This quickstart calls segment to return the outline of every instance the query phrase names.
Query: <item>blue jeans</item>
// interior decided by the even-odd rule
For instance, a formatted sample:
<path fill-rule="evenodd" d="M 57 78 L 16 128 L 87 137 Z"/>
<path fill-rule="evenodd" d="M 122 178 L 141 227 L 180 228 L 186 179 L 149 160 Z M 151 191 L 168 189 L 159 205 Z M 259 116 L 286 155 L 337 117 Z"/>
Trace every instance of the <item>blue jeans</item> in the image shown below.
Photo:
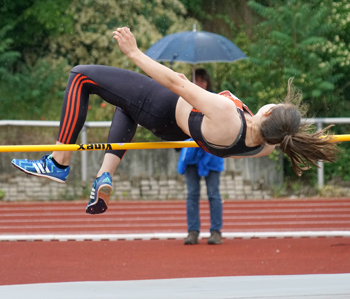
<path fill-rule="evenodd" d="M 198 174 L 197 165 L 188 165 L 185 172 L 185 177 L 187 188 L 188 193 L 186 202 L 188 231 L 192 230 L 200 232 L 200 215 L 199 210 L 200 188 L 200 177 Z M 210 171 L 208 176 L 205 177 L 207 189 L 207 194 L 209 199 L 210 209 L 210 218 L 211 222 L 210 231 L 217 230 L 215 231 L 220 231 L 222 227 L 223 223 L 222 216 L 222 202 L 219 189 L 220 177 L 220 172 Z"/>

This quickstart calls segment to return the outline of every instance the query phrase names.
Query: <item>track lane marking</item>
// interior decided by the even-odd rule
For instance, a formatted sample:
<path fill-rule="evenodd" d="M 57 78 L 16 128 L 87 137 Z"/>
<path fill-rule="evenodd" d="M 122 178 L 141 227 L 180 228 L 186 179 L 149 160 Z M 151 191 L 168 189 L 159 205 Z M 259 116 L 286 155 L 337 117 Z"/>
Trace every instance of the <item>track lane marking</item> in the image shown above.
<path fill-rule="evenodd" d="M 143 240 L 160 239 L 158 240 L 167 239 L 184 239 L 187 235 L 187 233 L 146 233 L 144 234 L 42 234 L 20 235 L 12 235 L 0 236 L 0 241 L 69 241 L 67 240 L 82 241 L 89 240 L 96 241 L 107 240 L 111 241 L 122 240 Z M 259 238 L 263 239 L 270 238 L 301 238 L 306 237 L 310 238 L 325 237 L 350 237 L 350 231 L 290 231 L 280 232 L 273 231 L 269 232 L 223 232 L 222 234 L 223 238 L 230 239 L 236 238 L 243 239 Z M 210 234 L 208 233 L 201 233 L 200 238 L 208 238 Z"/>

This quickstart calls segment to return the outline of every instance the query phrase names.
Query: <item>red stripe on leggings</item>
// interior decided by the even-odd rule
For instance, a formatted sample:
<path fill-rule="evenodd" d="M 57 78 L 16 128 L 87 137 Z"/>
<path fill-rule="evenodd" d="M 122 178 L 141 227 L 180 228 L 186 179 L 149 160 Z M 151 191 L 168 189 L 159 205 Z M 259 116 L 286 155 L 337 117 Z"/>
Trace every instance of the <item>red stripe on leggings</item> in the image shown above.
<path fill-rule="evenodd" d="M 74 86 L 73 94 L 70 94 L 69 97 L 67 105 L 67 107 L 69 107 L 69 118 L 64 130 L 65 132 L 63 138 L 62 143 L 67 143 L 68 141 L 66 138 L 68 133 L 72 130 L 70 125 L 74 112 L 75 105 L 77 108 L 76 104 L 75 99 L 76 101 L 76 91 L 78 87 L 79 89 L 79 93 L 80 95 L 81 87 L 81 81 L 87 78 L 86 76 L 81 76 L 78 80 L 78 81 Z M 72 102 L 71 100 L 72 98 Z M 69 102 L 69 106 L 68 105 Z"/>
<path fill-rule="evenodd" d="M 80 102 L 81 90 L 82 88 L 85 83 L 89 83 L 97 85 L 99 85 L 93 81 L 89 79 L 84 79 L 79 86 L 78 94 L 78 98 L 76 106 L 78 110 L 80 106 Z M 76 125 L 79 113 L 76 113 L 73 121 L 72 128 L 68 137 L 68 139 L 69 141 Z"/>
<path fill-rule="evenodd" d="M 64 121 L 63 121 L 60 134 L 58 141 L 61 141 L 59 142 L 64 143 L 62 139 L 62 135 L 65 130 L 64 129 L 65 125 L 66 127 L 67 118 L 69 114 L 70 110 L 70 104 L 72 91 L 76 82 L 80 75 L 77 75 L 73 80 L 72 85 L 71 83 L 70 89 L 68 94 L 66 110 Z"/>

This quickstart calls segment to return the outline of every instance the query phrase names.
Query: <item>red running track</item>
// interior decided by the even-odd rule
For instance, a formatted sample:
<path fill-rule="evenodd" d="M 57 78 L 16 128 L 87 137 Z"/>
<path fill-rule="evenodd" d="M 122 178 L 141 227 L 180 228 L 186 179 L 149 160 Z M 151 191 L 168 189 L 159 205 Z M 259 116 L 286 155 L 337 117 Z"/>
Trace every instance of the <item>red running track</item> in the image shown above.
<path fill-rule="evenodd" d="M 183 233 L 187 232 L 186 221 L 186 210 L 185 201 L 154 201 L 112 202 L 107 212 L 101 215 L 90 215 L 85 213 L 86 202 L 56 202 L 0 203 L 0 235 L 17 234 L 117 234 L 144 233 Z M 350 199 L 334 199 L 332 200 L 286 200 L 254 201 L 226 201 L 223 208 L 224 218 L 223 232 L 251 232 L 280 231 L 350 231 Z M 207 201 L 201 201 L 201 212 L 202 232 L 209 232 L 209 206 Z"/>
<path fill-rule="evenodd" d="M 42 242 L 0 242 L 0 285 L 76 281 L 102 281 L 224 276 L 350 273 L 350 238 L 306 238 L 252 239 L 224 239 L 221 246 L 206 245 L 206 239 L 201 239 L 198 246 L 183 246 L 183 240 L 92 241 Z M 95 233 L 186 232 L 185 201 L 177 202 L 113 202 L 106 214 L 97 216 L 84 215 L 85 202 L 35 203 L 0 203 L 0 235 L 21 234 L 49 234 L 68 233 L 72 234 Z M 244 201 L 229 201 L 224 204 L 224 232 L 265 231 L 318 231 L 333 230 L 350 231 L 350 199 L 345 199 L 329 200 Z M 209 215 L 207 202 L 203 202 L 201 206 L 202 232 L 209 230 Z"/>

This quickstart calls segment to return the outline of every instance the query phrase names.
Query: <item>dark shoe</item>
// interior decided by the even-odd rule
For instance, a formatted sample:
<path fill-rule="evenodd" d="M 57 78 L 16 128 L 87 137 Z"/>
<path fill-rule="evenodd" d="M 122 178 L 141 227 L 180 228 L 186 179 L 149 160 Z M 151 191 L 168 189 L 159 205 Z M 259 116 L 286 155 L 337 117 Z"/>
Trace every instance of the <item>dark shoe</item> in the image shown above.
<path fill-rule="evenodd" d="M 218 231 L 213 230 L 211 233 L 211 234 L 208 240 L 208 244 L 215 245 L 217 245 L 222 244 L 222 240 L 221 233 Z"/>
<path fill-rule="evenodd" d="M 198 244 L 198 240 L 199 232 L 197 231 L 190 230 L 188 235 L 184 242 L 185 245 L 191 245 Z"/>

